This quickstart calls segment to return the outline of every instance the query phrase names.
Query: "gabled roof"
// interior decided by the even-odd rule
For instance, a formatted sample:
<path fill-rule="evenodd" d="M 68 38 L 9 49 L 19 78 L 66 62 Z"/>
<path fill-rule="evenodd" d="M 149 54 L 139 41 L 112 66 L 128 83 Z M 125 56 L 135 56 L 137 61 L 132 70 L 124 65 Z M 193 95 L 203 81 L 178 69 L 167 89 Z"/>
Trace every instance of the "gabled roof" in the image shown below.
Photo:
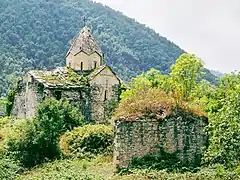
<path fill-rule="evenodd" d="M 96 69 L 90 74 L 89 73 L 88 77 L 90 81 L 92 80 L 106 68 L 110 69 L 110 70 L 115 76 L 119 81 L 121 84 L 125 84 L 124 83 L 116 74 L 111 68 L 111 67 L 105 64 L 105 65 L 100 66 Z"/>
<path fill-rule="evenodd" d="M 82 51 L 83 52 L 85 52 L 87 54 L 91 54 L 95 52 L 96 52 L 101 55 L 102 55 L 102 52 L 98 43 L 94 38 L 91 33 L 91 31 L 88 27 L 84 27 L 80 32 L 76 38 L 74 40 L 67 54 L 72 53 L 74 55 L 75 55 Z"/>

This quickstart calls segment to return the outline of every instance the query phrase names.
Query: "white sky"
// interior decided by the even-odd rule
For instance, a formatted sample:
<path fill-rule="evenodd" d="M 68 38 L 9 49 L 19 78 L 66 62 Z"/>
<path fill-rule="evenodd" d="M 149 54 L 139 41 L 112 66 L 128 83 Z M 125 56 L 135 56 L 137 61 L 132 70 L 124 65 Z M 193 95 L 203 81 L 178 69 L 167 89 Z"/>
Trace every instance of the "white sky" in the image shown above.
<path fill-rule="evenodd" d="M 126 15 L 133 18 L 142 23 L 152 28 L 163 36 L 164 36 L 178 45 L 186 51 L 195 54 L 204 60 L 206 66 L 211 69 L 223 72 L 229 72 L 240 69 L 240 0 L 95 0 L 96 2 L 100 2 L 122 12 Z"/>

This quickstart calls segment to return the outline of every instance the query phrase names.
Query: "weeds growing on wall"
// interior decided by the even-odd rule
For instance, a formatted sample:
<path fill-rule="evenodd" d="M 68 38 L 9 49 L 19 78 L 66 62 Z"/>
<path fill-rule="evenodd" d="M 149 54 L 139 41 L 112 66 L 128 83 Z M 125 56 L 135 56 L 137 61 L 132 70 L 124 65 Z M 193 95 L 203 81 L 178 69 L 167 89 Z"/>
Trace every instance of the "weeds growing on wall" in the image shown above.
<path fill-rule="evenodd" d="M 200 106 L 194 103 L 188 102 L 182 102 L 180 107 L 179 104 L 177 104 L 172 96 L 166 93 L 162 90 L 157 88 L 150 88 L 146 89 L 140 89 L 129 96 L 123 99 L 116 110 L 115 115 L 115 116 L 119 118 L 124 117 L 140 117 L 146 114 L 156 114 L 158 119 L 161 119 L 165 117 L 173 110 L 177 108 L 179 108 L 187 112 L 190 112 L 199 116 L 204 116 L 205 114 Z"/>

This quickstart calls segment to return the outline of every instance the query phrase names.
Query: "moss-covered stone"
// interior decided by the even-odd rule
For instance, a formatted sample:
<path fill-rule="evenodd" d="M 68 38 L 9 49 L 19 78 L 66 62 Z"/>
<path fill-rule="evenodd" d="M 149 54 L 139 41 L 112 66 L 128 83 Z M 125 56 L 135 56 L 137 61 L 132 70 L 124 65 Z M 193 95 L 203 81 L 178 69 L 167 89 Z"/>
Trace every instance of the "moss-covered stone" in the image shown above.
<path fill-rule="evenodd" d="M 56 85 L 66 86 L 70 85 L 83 86 L 89 86 L 89 82 L 87 77 L 85 76 L 89 74 L 79 74 L 71 69 L 69 68 L 60 68 L 55 70 L 49 71 L 36 71 L 35 74 L 37 76 L 41 79 L 47 83 L 48 83 L 58 86 Z"/>
<path fill-rule="evenodd" d="M 158 119 L 153 116 L 143 116 L 142 118 L 134 119 L 129 120 L 129 118 L 125 119 L 115 120 L 115 129 L 116 133 L 115 138 L 115 155 L 114 157 L 115 163 L 121 167 L 127 167 L 131 161 L 132 158 L 135 157 L 142 158 L 150 153 L 152 157 L 155 152 L 159 154 L 159 148 L 156 148 L 156 146 L 162 148 L 165 152 L 173 155 L 177 158 L 179 162 L 182 167 L 196 167 L 200 165 L 202 154 L 202 147 L 207 146 L 208 142 L 208 136 L 204 133 L 204 129 L 208 122 L 207 117 L 199 117 L 191 113 L 183 111 L 179 109 L 174 109 L 169 115 L 162 119 Z M 159 162 L 152 162 L 152 164 L 156 164 Z M 157 156 L 158 158 L 161 156 Z"/>

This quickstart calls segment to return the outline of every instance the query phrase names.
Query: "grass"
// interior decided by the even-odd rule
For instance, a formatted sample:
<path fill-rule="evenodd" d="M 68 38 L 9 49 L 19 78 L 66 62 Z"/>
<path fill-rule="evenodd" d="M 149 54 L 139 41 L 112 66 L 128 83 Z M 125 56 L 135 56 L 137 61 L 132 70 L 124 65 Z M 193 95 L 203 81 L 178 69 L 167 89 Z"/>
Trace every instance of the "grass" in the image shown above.
<path fill-rule="evenodd" d="M 62 160 L 58 160 L 50 163 L 46 163 L 38 167 L 37 167 L 25 172 L 19 176 L 18 176 L 17 180 L 21 180 L 30 179 L 28 180 L 42 179 L 46 180 L 51 179 L 59 179 L 57 180 L 64 179 L 76 179 L 102 180 L 106 179 L 114 175 L 115 168 L 112 162 L 112 157 L 110 156 L 101 156 L 91 160 L 83 159 L 79 159 L 67 160 L 69 159 Z"/>
<path fill-rule="evenodd" d="M 214 169 L 203 169 L 197 173 L 193 173 L 189 172 L 185 173 L 169 173 L 165 171 L 143 170 L 134 170 L 127 174 L 122 174 L 116 173 L 116 169 L 112 161 L 112 156 L 100 156 L 96 158 L 91 160 L 82 159 L 62 160 L 58 160 L 50 163 L 46 163 L 42 165 L 25 172 L 17 177 L 17 180 L 34 180 L 39 179 L 50 180 L 63 180 L 68 179 L 75 180 L 222 180 L 226 179 L 237 180 L 238 177 L 225 175 L 218 175 Z"/>

